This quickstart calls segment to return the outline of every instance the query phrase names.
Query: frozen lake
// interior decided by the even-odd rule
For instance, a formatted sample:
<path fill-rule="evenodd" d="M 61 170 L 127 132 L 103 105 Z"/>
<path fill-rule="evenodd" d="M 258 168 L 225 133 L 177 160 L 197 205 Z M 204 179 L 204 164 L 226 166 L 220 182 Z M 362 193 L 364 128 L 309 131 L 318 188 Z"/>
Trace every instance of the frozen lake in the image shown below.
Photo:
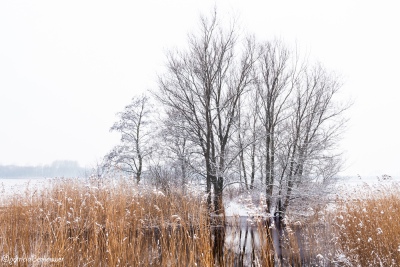
<path fill-rule="evenodd" d="M 48 179 L 44 178 L 19 178 L 21 179 L 15 178 L 0 178 L 0 206 L 2 201 L 7 199 L 12 195 L 25 196 L 30 195 L 34 192 L 44 187 L 48 183 Z"/>
<path fill-rule="evenodd" d="M 49 180 L 46 178 L 0 178 L 0 189 L 2 193 L 13 192 L 21 191 L 28 189 L 34 189 L 38 187 L 42 186 Z"/>

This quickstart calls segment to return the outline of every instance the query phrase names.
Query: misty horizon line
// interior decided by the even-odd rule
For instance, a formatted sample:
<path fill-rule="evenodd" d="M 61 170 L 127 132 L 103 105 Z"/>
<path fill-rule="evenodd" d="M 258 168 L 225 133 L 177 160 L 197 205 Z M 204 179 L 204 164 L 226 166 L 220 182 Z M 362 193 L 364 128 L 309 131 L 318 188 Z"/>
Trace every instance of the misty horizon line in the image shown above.
<path fill-rule="evenodd" d="M 12 164 L 6 165 L 0 164 L 0 178 L 13 178 L 36 177 L 74 177 L 87 175 L 91 168 L 83 167 L 79 165 L 78 161 L 66 160 L 56 160 L 49 164 L 37 165 L 18 165 Z"/>
<path fill-rule="evenodd" d="M 5 164 L 0 162 L 0 166 L 6 166 L 25 167 L 39 167 L 50 166 L 61 162 L 63 163 L 67 163 L 65 162 L 76 164 L 81 167 L 83 167 L 79 162 L 78 160 L 70 160 L 64 159 L 62 160 L 54 160 L 49 163 L 28 164 L 14 163 L 7 163 Z"/>

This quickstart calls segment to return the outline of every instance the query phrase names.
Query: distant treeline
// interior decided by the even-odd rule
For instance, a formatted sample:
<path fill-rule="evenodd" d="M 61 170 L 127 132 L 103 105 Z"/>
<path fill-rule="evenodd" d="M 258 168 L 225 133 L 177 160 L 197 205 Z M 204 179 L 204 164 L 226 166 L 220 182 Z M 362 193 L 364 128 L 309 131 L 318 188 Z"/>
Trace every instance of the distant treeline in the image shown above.
<path fill-rule="evenodd" d="M 38 177 L 82 177 L 86 175 L 87 171 L 85 168 L 80 167 L 76 161 L 56 161 L 49 165 L 29 166 L 3 165 L 0 165 L 0 178 L 15 178 Z"/>

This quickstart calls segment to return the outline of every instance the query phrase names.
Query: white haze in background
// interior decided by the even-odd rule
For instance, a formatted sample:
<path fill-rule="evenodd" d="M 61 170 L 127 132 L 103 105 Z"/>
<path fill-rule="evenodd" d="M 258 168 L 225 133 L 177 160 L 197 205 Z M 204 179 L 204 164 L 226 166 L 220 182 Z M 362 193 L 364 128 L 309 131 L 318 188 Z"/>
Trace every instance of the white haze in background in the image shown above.
<path fill-rule="evenodd" d="M 197 27 L 199 13 L 209 13 L 215 5 L 214 1 L 177 0 L 173 1 L 37 1 L 0 1 L 0 164 L 47 164 L 55 160 L 78 160 L 82 166 L 92 166 L 118 142 L 118 135 L 109 133 L 109 129 L 116 119 L 115 114 L 123 110 L 133 95 L 156 86 L 157 73 L 161 73 L 165 58 L 165 51 L 171 48 L 184 46 L 187 33 Z M 295 45 L 312 59 L 316 58 L 323 64 L 344 76 L 343 98 L 353 97 L 355 103 L 349 114 L 351 121 L 340 147 L 346 151 L 347 167 L 341 174 L 348 175 L 375 176 L 385 174 L 400 176 L 400 129 L 397 118 L 400 113 L 400 83 L 399 79 L 400 45 L 398 30 L 400 23 L 396 1 L 370 2 L 366 1 L 238 1 L 224 0 L 217 3 L 218 12 L 225 18 L 236 17 L 244 31 L 249 31 L 261 39 L 278 37 L 290 45 Z"/>

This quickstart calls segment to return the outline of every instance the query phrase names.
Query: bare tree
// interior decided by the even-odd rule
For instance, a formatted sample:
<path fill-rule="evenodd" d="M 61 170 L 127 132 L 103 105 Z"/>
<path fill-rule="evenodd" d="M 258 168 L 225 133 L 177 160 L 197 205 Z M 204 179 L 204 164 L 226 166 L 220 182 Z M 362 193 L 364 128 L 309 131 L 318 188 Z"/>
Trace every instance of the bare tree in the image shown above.
<path fill-rule="evenodd" d="M 237 132 L 238 134 L 238 138 L 239 160 L 239 173 L 240 181 L 238 182 L 242 183 L 242 176 L 244 181 L 243 182 L 247 190 L 249 189 L 249 185 L 247 177 L 247 169 L 245 157 L 245 145 L 246 147 L 245 140 L 244 141 L 248 127 L 248 126 L 246 121 L 242 122 L 243 112 L 242 113 L 243 108 L 241 99 L 239 99 L 238 112 L 238 124 L 237 122 L 238 128 Z"/>
<path fill-rule="evenodd" d="M 343 129 L 346 120 L 342 115 L 351 105 L 340 105 L 335 99 L 341 87 L 339 79 L 320 65 L 312 66 L 305 61 L 299 61 L 297 54 L 288 49 L 279 41 L 263 43 L 260 47 L 261 54 L 256 63 L 254 72 L 257 82 L 257 94 L 252 99 L 253 103 L 261 102 L 258 104 L 253 104 L 252 108 L 259 110 L 253 113 L 258 115 L 260 124 L 262 128 L 262 142 L 258 143 L 258 147 L 265 153 L 258 157 L 264 160 L 260 175 L 265 176 L 267 211 L 272 212 L 276 211 L 280 216 L 284 216 L 292 200 L 302 198 L 310 194 L 316 187 L 320 192 L 323 187 L 328 185 L 328 180 L 338 173 L 340 165 L 340 154 L 333 150 Z"/>
<path fill-rule="evenodd" d="M 296 59 L 292 57 L 288 49 L 279 41 L 267 42 L 260 45 L 261 55 L 257 63 L 257 70 L 254 72 L 257 77 L 257 93 L 256 98 L 260 100 L 260 107 L 258 113 L 263 130 L 264 140 L 263 144 L 265 164 L 265 178 L 267 202 L 268 211 L 271 211 L 272 204 L 273 189 L 276 183 L 276 157 L 278 152 L 279 140 L 286 141 L 281 138 L 283 123 L 289 116 L 287 111 L 290 104 L 290 100 L 297 78 Z"/>
<path fill-rule="evenodd" d="M 172 52 L 168 54 L 167 72 L 159 79 L 159 91 L 156 95 L 161 102 L 167 107 L 175 110 L 186 121 L 185 130 L 187 134 L 191 136 L 191 140 L 199 147 L 204 160 L 206 175 L 206 191 L 209 195 L 208 204 L 211 209 L 211 187 L 213 187 L 214 197 L 214 208 L 217 213 L 222 211 L 222 192 L 224 184 L 224 174 L 231 161 L 229 150 L 232 135 L 235 129 L 233 126 L 237 118 L 238 106 L 240 97 L 246 90 L 252 81 L 251 72 L 254 61 L 254 42 L 248 38 L 244 43 L 244 49 L 238 51 L 238 37 L 233 26 L 228 31 L 219 26 L 215 11 L 211 19 L 201 18 L 201 27 L 198 35 L 189 35 L 188 50 Z"/>
<path fill-rule="evenodd" d="M 258 156 L 260 148 L 261 135 L 260 118 L 259 120 L 260 110 L 260 98 L 256 89 L 256 87 L 252 87 L 250 91 L 244 95 L 240 101 L 240 104 L 238 108 L 238 115 L 237 130 L 238 134 L 237 139 L 239 155 L 238 166 L 240 183 L 245 185 L 246 189 L 252 190 L 254 187 L 255 180 L 259 167 L 258 160 Z M 244 181 L 242 183 L 242 176 Z"/>
<path fill-rule="evenodd" d="M 169 109 L 165 113 L 166 116 L 159 123 L 160 127 L 158 136 L 160 137 L 160 147 L 163 147 L 159 151 L 160 157 L 164 158 L 164 164 L 169 165 L 174 171 L 176 180 L 180 179 L 178 187 L 180 186 L 184 193 L 186 184 L 189 182 L 189 178 L 193 175 L 195 171 L 198 171 L 198 156 L 199 152 L 191 139 L 191 137 L 187 132 L 187 123 L 184 118 L 180 116 L 180 114 L 173 109 Z M 170 182 L 176 182 L 175 180 Z"/>
<path fill-rule="evenodd" d="M 314 188 L 316 184 L 327 185 L 330 179 L 339 171 L 341 162 L 340 155 L 335 149 L 338 139 L 344 128 L 345 122 L 347 121 L 343 114 L 350 106 L 350 104 L 341 104 L 334 100 L 341 87 L 339 79 L 320 65 L 309 68 L 302 73 L 302 78 L 297 85 L 294 95 L 294 102 L 292 106 L 292 112 L 290 120 L 290 139 L 287 152 L 288 157 L 285 165 L 287 186 L 286 193 L 278 208 L 280 212 L 285 213 L 293 196 L 293 189 L 306 185 L 306 188 Z"/>
<path fill-rule="evenodd" d="M 142 95 L 133 98 L 130 104 L 126 106 L 123 112 L 118 113 L 119 119 L 111 128 L 110 131 L 118 131 L 121 135 L 120 144 L 113 148 L 111 152 L 106 157 L 107 166 L 129 173 L 134 176 L 137 183 L 140 182 L 143 170 L 143 161 L 150 155 L 152 150 L 151 141 L 151 136 L 152 130 L 150 126 L 151 120 L 152 106 L 148 96 Z"/>

